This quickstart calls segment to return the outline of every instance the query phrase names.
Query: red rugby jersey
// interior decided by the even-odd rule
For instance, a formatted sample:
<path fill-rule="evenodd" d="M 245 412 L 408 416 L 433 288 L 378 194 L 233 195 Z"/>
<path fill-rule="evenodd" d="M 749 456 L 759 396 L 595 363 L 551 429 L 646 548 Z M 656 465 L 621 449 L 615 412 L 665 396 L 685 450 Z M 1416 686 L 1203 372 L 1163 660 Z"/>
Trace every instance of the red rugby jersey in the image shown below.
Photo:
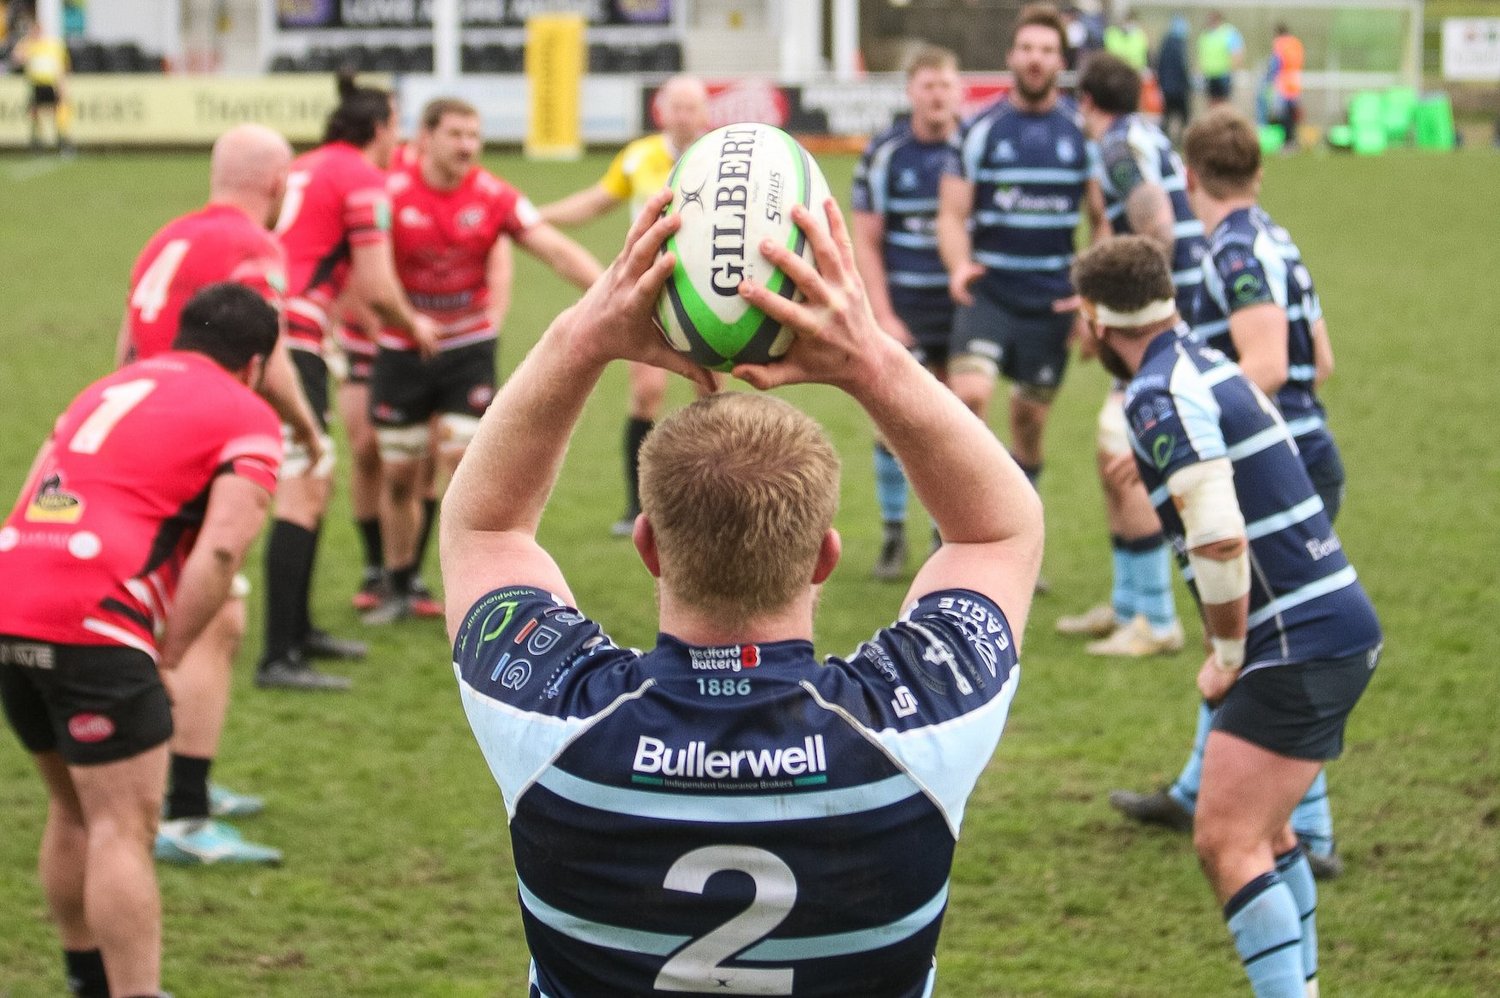
<path fill-rule="evenodd" d="M 290 346 L 319 353 L 330 305 L 347 278 L 351 246 L 383 243 L 391 223 L 385 173 L 369 161 L 357 147 L 345 142 L 330 142 L 293 160 L 282 210 L 276 229 L 286 254 L 288 278 L 287 320 Z"/>
<path fill-rule="evenodd" d="M 424 182 L 418 165 L 390 175 L 393 215 L 392 237 L 398 276 L 414 308 L 437 321 L 442 327 L 441 349 L 449 349 L 494 338 L 498 334 L 489 317 L 488 262 L 491 250 L 502 235 L 518 236 L 541 220 L 537 210 L 523 194 L 493 174 L 476 165 L 454 190 L 437 190 Z M 416 343 L 406 331 L 387 327 L 378 338 L 381 345 L 394 349 L 416 349 Z"/>
<path fill-rule="evenodd" d="M 279 421 L 271 406 L 203 354 L 171 351 L 124 367 L 87 387 L 59 418 L 38 465 L 0 531 L 0 633 L 43 641 L 83 645 L 126 645 L 155 656 L 156 641 L 171 605 L 183 562 L 202 524 L 211 484 L 221 474 L 238 474 L 274 493 L 282 454 Z"/>
<path fill-rule="evenodd" d="M 168 223 L 150 239 L 133 264 L 127 301 L 131 360 L 145 359 L 169 350 L 178 328 L 181 309 L 204 286 L 223 281 L 241 282 L 259 292 L 279 310 L 286 287 L 285 264 L 281 248 L 272 234 L 235 206 L 213 203 Z"/>

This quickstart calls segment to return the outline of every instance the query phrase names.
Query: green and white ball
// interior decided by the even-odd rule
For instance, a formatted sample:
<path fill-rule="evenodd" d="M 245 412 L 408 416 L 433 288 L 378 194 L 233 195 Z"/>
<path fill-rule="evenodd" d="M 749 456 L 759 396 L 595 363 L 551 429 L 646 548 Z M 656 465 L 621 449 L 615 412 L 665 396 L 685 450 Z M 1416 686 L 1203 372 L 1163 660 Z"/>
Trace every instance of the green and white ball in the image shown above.
<path fill-rule="evenodd" d="M 658 300 L 657 318 L 668 344 L 708 369 L 728 370 L 738 363 L 766 363 L 785 354 L 793 334 L 738 295 L 740 280 L 748 278 L 789 299 L 798 295 L 794 283 L 758 251 L 765 238 L 809 259 L 812 252 L 801 229 L 791 221 L 791 208 L 798 203 L 812 210 L 816 224 L 825 225 L 821 207 L 830 190 L 815 160 L 794 138 L 776 127 L 755 122 L 727 125 L 705 134 L 683 153 L 668 180 L 674 196 L 666 212 L 681 215 L 681 226 L 663 248 L 676 254 L 676 265 Z"/>

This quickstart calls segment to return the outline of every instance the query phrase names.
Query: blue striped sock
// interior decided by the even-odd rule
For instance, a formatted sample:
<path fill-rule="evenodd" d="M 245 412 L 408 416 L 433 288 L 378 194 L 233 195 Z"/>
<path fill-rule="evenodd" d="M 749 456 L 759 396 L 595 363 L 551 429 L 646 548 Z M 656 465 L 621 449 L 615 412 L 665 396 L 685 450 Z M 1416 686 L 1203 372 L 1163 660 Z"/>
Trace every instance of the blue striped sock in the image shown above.
<path fill-rule="evenodd" d="M 1160 633 L 1173 627 L 1177 620 L 1172 584 L 1171 568 L 1166 542 L 1159 532 L 1152 537 L 1130 543 L 1129 556 L 1132 562 L 1131 576 L 1133 580 L 1137 612 L 1145 615 L 1154 631 Z"/>
<path fill-rule="evenodd" d="M 1332 852 L 1334 845 L 1333 825 L 1325 771 L 1321 769 L 1307 792 L 1292 814 L 1291 823 L 1293 830 L 1306 848 L 1316 855 L 1323 856 Z"/>
<path fill-rule="evenodd" d="M 1111 604 L 1118 624 L 1125 624 L 1132 620 L 1137 612 L 1132 564 L 1130 553 L 1125 548 L 1123 539 L 1116 535 L 1111 535 L 1112 561 L 1113 575 L 1111 597 Z"/>
<path fill-rule="evenodd" d="M 1190 813 L 1195 811 L 1201 780 L 1204 747 L 1213 722 L 1213 713 L 1206 703 L 1200 703 L 1195 737 L 1190 756 L 1176 780 L 1167 792 Z"/>
<path fill-rule="evenodd" d="M 1223 913 L 1256 998 L 1305 998 L 1305 987 L 1298 908 L 1291 891 L 1274 871 L 1268 871 L 1243 886 L 1224 907 Z"/>
<path fill-rule="evenodd" d="M 1310 980 L 1316 976 L 1318 968 L 1318 948 L 1316 924 L 1317 892 L 1315 880 L 1304 850 L 1300 846 L 1276 858 L 1276 872 L 1291 892 L 1300 915 L 1302 944 L 1301 948 L 1303 968 L 1306 979 Z"/>
<path fill-rule="evenodd" d="M 883 521 L 887 523 L 904 523 L 907 515 L 908 495 L 908 484 L 901 466 L 893 454 L 881 444 L 877 443 L 874 448 L 874 461 L 878 502 Z"/>

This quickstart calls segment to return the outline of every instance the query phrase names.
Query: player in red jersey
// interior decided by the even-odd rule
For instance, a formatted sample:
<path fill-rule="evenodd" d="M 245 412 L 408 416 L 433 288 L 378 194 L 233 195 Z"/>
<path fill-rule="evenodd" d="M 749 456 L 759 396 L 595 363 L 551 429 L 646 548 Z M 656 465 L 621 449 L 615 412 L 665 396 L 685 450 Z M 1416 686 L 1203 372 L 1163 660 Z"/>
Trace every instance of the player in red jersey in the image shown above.
<path fill-rule="evenodd" d="M 541 219 L 527 197 L 476 163 L 482 147 L 479 113 L 471 104 L 441 97 L 423 108 L 418 160 L 414 168 L 392 175 L 393 239 L 398 276 L 415 307 L 438 323 L 441 333 L 436 356 L 423 357 L 410 333 L 388 327 L 380 334 L 371 387 L 371 415 L 376 426 L 382 458 L 382 531 L 387 577 L 382 603 L 364 615 L 366 623 L 387 623 L 414 612 L 416 594 L 412 593 L 422 522 L 420 467 L 431 446 L 433 417 L 437 417 L 437 479 L 450 477 L 495 391 L 496 341 L 500 322 L 490 292 L 496 267 L 506 265 L 501 237 L 506 236 L 579 288 L 586 289 L 601 273 L 600 265 L 586 249 Z"/>
<path fill-rule="evenodd" d="M 346 284 L 357 301 L 371 308 L 384 323 L 409 332 L 424 351 L 431 351 L 437 338 L 433 321 L 414 312 L 396 280 L 388 235 L 390 211 L 383 173 L 398 136 L 395 108 L 389 93 L 340 80 L 341 101 L 329 119 L 323 145 L 293 161 L 278 229 L 287 258 L 289 286 L 287 309 L 289 343 L 304 389 L 317 412 L 327 415 L 328 370 L 321 351 L 328 324 L 328 310 Z M 318 533 L 330 493 L 329 467 L 314 467 L 311 475 L 287 480 L 281 492 L 266 557 L 267 586 L 266 641 L 256 674 L 257 686 L 301 689 L 347 689 L 348 679 L 319 672 L 309 665 L 305 656 L 320 653 L 363 655 L 363 646 L 315 634 L 309 620 L 309 595 Z M 287 454 L 288 471 L 294 475 L 306 469 L 307 457 L 293 449 Z"/>
<path fill-rule="evenodd" d="M 163 798 L 173 717 L 160 673 L 174 670 L 228 597 L 234 574 L 261 527 L 276 484 L 282 449 L 275 411 L 247 387 L 258 383 L 279 334 L 276 311 L 243 285 L 227 283 L 207 287 L 183 308 L 174 350 L 127 366 L 86 388 L 59 418 L 0 534 L 0 699 L 9 722 L 35 761 L 47 788 L 49 802 L 38 871 L 76 995 L 157 995 L 160 983 L 160 905 L 150 851 Z"/>
<path fill-rule="evenodd" d="M 211 158 L 209 203 L 168 223 L 148 241 L 133 267 L 121 338 L 121 361 L 151 358 L 169 349 L 184 305 L 196 292 L 213 283 L 232 281 L 250 287 L 279 309 L 285 281 L 281 248 L 268 230 L 281 204 L 292 152 L 284 137 L 263 126 L 245 123 L 228 130 L 215 142 Z M 261 799 L 210 786 L 209 772 L 218 750 L 229 702 L 233 663 L 245 631 L 247 583 L 240 575 L 228 601 L 168 679 L 175 714 L 165 821 L 159 830 L 156 852 L 159 859 L 179 863 L 280 861 L 278 850 L 244 841 L 234 829 L 212 817 L 254 814 L 264 805 Z M 264 393 L 304 447 L 320 453 L 320 428 L 302 392 L 283 340 L 279 337 L 266 370 Z"/>

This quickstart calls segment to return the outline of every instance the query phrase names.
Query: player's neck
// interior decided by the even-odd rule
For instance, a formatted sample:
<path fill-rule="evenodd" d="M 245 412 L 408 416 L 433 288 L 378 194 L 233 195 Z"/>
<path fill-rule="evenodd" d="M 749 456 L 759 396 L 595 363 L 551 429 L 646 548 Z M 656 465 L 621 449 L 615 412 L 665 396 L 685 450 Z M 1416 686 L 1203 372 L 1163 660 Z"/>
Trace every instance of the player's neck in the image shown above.
<path fill-rule="evenodd" d="M 266 199 L 237 194 L 212 194 L 207 205 L 227 207 L 240 211 L 258 224 L 263 224 L 270 212 L 270 202 Z"/>
<path fill-rule="evenodd" d="M 948 140 L 956 130 L 957 124 L 956 119 L 929 119 L 919 118 L 914 116 L 911 120 L 912 133 L 918 141 L 925 143 L 934 143 Z"/>
<path fill-rule="evenodd" d="M 1046 113 L 1054 107 L 1058 98 L 1058 90 L 1054 86 L 1040 97 L 1034 100 L 1024 96 L 1019 88 L 1012 88 L 1008 99 L 1020 110 L 1027 113 L 1037 114 Z"/>
<path fill-rule="evenodd" d="M 451 175 L 442 169 L 431 159 L 425 158 L 421 162 L 420 169 L 422 178 L 425 185 L 437 191 L 451 191 L 458 188 L 467 174 L 467 169 L 455 175 Z"/>
<path fill-rule="evenodd" d="M 1132 372 L 1133 376 L 1139 372 L 1149 346 L 1163 333 L 1175 328 L 1179 321 L 1179 317 L 1174 315 L 1172 318 L 1158 322 L 1142 329 L 1133 336 L 1129 337 L 1119 336 L 1113 337 L 1111 345 Z"/>
<path fill-rule="evenodd" d="M 1253 194 L 1246 194 L 1223 199 L 1199 197 L 1200 217 L 1206 233 L 1212 233 L 1225 218 L 1237 211 L 1256 206 L 1257 200 Z"/>
<path fill-rule="evenodd" d="M 764 644 L 779 641 L 812 639 L 814 594 L 811 589 L 781 612 L 764 615 L 729 628 L 710 614 L 675 600 L 665 588 L 659 588 L 660 612 L 660 630 L 692 645 L 709 646 L 744 644 Z"/>

